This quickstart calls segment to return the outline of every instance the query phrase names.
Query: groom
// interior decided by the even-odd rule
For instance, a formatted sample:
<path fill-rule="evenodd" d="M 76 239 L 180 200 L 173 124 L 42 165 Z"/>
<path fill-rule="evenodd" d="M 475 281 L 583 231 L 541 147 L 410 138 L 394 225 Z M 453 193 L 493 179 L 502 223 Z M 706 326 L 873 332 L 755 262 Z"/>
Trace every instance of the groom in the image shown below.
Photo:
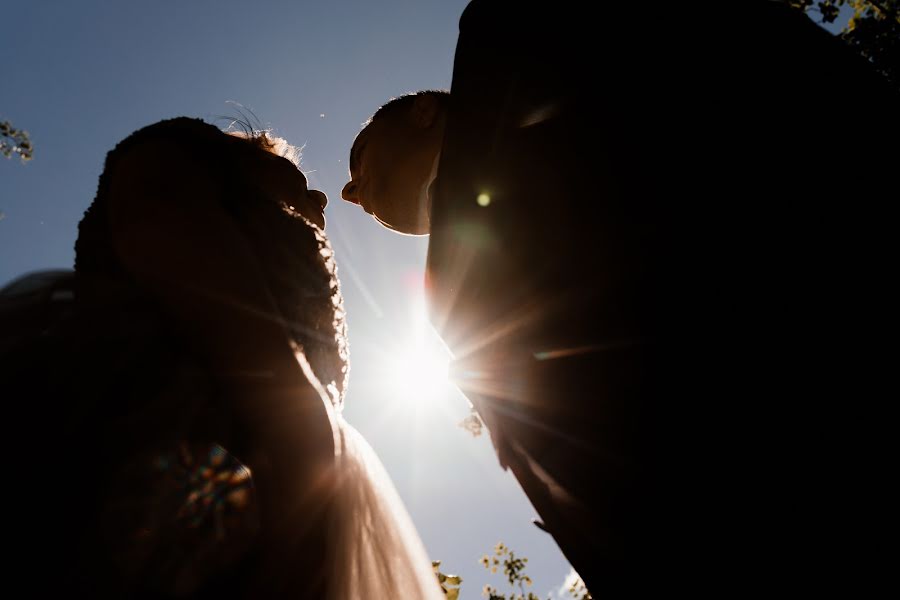
<path fill-rule="evenodd" d="M 426 275 L 432 321 L 456 356 L 455 380 L 483 417 L 502 464 L 512 470 L 555 540 L 593 593 L 732 586 L 768 588 L 779 577 L 803 579 L 809 567 L 836 559 L 843 568 L 829 573 L 828 582 L 846 572 L 848 549 L 818 527 L 825 514 L 840 519 L 834 481 L 863 482 L 876 465 L 823 401 L 833 393 L 857 399 L 886 379 L 867 365 L 868 331 L 878 331 L 894 301 L 885 279 L 891 237 L 878 191 L 898 162 L 896 150 L 867 153 L 867 176 L 831 177 L 821 171 L 823 160 L 849 148 L 871 148 L 897 134 L 897 122 L 879 121 L 882 129 L 826 125 L 842 103 L 866 106 L 874 115 L 890 115 L 897 96 L 857 57 L 802 15 L 778 3 L 742 1 L 685 7 L 673 2 L 604 4 L 600 25 L 589 7 L 531 13 L 520 3 L 472 0 L 461 18 L 451 93 L 425 92 L 400 98 L 381 108 L 354 142 L 344 199 L 359 204 L 385 226 L 402 232 L 431 235 Z M 838 430 L 848 449 L 820 435 Z M 716 14 L 714 26 L 699 23 L 702 14 Z"/>

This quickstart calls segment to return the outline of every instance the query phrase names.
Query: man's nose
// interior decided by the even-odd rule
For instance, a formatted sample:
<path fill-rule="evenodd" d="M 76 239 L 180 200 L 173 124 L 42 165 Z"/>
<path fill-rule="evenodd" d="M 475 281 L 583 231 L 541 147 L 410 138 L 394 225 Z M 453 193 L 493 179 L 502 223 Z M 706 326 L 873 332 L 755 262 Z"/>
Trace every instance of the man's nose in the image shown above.
<path fill-rule="evenodd" d="M 346 201 L 359 205 L 360 203 L 357 196 L 357 189 L 358 187 L 355 181 L 351 180 L 344 186 L 341 192 L 341 197 Z"/>

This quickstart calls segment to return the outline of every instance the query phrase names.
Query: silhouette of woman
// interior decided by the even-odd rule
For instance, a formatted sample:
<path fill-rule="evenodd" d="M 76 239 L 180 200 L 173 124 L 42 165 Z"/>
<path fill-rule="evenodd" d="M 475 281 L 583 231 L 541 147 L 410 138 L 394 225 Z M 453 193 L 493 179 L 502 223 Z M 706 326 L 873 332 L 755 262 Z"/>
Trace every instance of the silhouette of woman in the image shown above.
<path fill-rule="evenodd" d="M 10 407 L 10 422 L 32 425 L 8 436 L 7 456 L 22 456 L 12 469 L 20 490 L 13 508 L 26 524 L 12 539 L 20 557 L 11 565 L 36 593 L 57 592 L 103 598 L 142 597 L 441 598 L 441 593 L 414 527 L 373 451 L 340 414 L 349 369 L 343 304 L 331 250 L 323 231 L 326 195 L 308 188 L 305 177 L 288 157 L 290 146 L 258 131 L 231 136 L 201 121 L 179 117 L 140 129 L 109 153 L 94 201 L 79 226 L 75 273 L 59 272 L 24 279 L 0 290 L 0 318 L 12 325 L 2 337 L 0 376 L 19 401 Z"/>

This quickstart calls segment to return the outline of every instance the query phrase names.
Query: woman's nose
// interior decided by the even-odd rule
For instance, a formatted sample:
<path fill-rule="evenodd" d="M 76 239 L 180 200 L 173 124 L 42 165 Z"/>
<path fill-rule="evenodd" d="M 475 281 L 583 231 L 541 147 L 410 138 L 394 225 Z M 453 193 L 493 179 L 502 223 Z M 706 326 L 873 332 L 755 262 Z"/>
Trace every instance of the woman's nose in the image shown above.
<path fill-rule="evenodd" d="M 352 203 L 359 205 L 359 201 L 357 197 L 357 184 L 355 181 L 351 180 L 344 186 L 341 192 L 341 197 L 345 200 Z"/>
<path fill-rule="evenodd" d="M 328 199 L 326 194 L 318 190 L 309 190 L 309 195 L 324 209 L 328 203 Z"/>

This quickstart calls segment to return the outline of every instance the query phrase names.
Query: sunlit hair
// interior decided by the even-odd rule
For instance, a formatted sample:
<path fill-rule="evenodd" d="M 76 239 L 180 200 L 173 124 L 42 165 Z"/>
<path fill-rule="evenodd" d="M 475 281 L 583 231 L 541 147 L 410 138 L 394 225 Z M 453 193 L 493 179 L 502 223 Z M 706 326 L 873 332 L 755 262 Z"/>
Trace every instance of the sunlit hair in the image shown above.
<path fill-rule="evenodd" d="M 265 129 L 253 124 L 258 121 L 254 115 L 248 116 L 241 111 L 241 118 L 229 118 L 229 124 L 221 130 L 226 134 L 246 140 L 255 146 L 267 152 L 287 159 L 299 169 L 302 153 L 302 147 L 294 146 L 284 139 L 273 134 L 271 128 Z"/>
<path fill-rule="evenodd" d="M 232 130 L 225 129 L 224 133 L 236 137 L 244 139 L 261 149 L 270 153 L 287 159 L 299 168 L 302 154 L 302 147 L 292 145 L 283 138 L 273 135 L 270 130 L 254 130 L 250 129 Z"/>
<path fill-rule="evenodd" d="M 271 128 L 263 128 L 259 119 L 252 110 L 236 102 L 228 101 L 239 116 L 219 116 L 217 121 L 228 121 L 228 125 L 220 129 L 226 134 L 246 140 L 255 146 L 267 152 L 287 159 L 299 169 L 302 152 L 302 147 L 294 146 L 282 138 L 274 135 Z"/>
<path fill-rule="evenodd" d="M 441 108 L 446 110 L 449 105 L 450 93 L 445 90 L 423 90 L 393 98 L 379 108 L 363 125 L 364 128 L 377 118 L 382 118 L 398 112 L 402 110 L 407 110 L 411 108 L 416 98 L 422 96 L 432 96 L 437 99 Z"/>

